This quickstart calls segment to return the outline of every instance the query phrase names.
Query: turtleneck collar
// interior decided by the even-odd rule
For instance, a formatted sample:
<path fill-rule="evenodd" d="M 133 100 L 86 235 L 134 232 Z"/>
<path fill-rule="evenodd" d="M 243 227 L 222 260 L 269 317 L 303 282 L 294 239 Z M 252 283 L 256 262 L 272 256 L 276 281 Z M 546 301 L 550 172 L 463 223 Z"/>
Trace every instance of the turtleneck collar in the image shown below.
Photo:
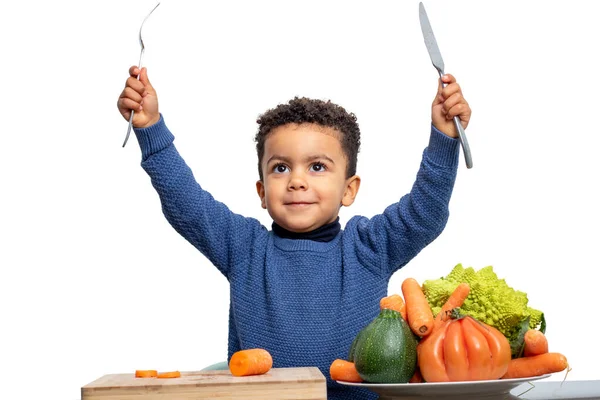
<path fill-rule="evenodd" d="M 328 242 L 335 238 L 338 233 L 340 232 L 341 228 L 339 217 L 334 221 L 309 232 L 293 232 L 286 229 L 273 222 L 272 227 L 273 232 L 278 236 L 282 238 L 293 239 L 300 239 L 311 240 L 319 242 Z"/>

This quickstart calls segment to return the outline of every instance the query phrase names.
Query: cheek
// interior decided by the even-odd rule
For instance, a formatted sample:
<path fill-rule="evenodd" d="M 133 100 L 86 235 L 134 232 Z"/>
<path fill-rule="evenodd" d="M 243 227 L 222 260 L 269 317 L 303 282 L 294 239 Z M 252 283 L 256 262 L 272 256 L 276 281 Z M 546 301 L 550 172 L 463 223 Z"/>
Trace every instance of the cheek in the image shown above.
<path fill-rule="evenodd" d="M 321 200 L 325 200 L 331 202 L 336 202 L 341 200 L 344 194 L 344 187 L 340 186 L 337 182 L 323 182 L 319 187 L 317 191 Z"/>
<path fill-rule="evenodd" d="M 266 193 L 265 200 L 267 205 L 272 204 L 274 204 L 274 200 L 278 197 L 272 190 L 268 190 Z"/>
<path fill-rule="evenodd" d="M 268 203 L 280 197 L 281 197 L 282 190 L 282 186 L 280 182 L 276 180 L 270 180 L 266 182 L 265 187 L 265 198 L 267 202 Z"/>

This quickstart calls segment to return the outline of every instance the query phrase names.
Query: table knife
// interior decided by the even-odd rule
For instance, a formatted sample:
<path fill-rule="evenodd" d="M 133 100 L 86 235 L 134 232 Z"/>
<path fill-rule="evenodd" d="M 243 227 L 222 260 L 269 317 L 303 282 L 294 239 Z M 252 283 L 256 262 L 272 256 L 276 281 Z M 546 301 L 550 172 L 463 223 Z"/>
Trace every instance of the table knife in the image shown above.
<path fill-rule="evenodd" d="M 433 65 L 436 69 L 441 77 L 444 73 L 444 62 L 442 57 L 424 6 L 421 1 L 419 4 L 419 18 L 424 40 Z M 472 160 L 471 153 L 465 132 L 462 126 L 459 118 L 456 115 L 453 120 L 459 136 L 459 140 L 462 147 L 467 168 L 472 168 Z M 442 82 L 443 88 L 447 85 Z"/>

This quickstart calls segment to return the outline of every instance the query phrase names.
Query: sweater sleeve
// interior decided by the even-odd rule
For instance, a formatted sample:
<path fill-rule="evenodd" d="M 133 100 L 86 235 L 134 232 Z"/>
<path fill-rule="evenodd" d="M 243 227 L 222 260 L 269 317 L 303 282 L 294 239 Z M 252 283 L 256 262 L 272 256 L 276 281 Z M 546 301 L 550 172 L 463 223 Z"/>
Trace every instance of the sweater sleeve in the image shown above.
<path fill-rule="evenodd" d="M 370 268 L 376 273 L 388 277 L 411 260 L 425 247 L 441 234 L 449 218 L 449 203 L 457 174 L 459 147 L 459 141 L 445 135 L 432 126 L 428 148 L 424 150 L 421 164 L 411 191 L 402 197 L 400 201 L 387 207 L 384 212 L 371 218 L 355 217 L 348 222 L 346 229 L 354 238 L 356 254 L 362 264 Z"/>
<path fill-rule="evenodd" d="M 229 277 L 231 267 L 242 262 L 244 257 L 248 257 L 254 238 L 266 230 L 257 220 L 241 216 L 230 211 L 226 205 L 214 199 L 210 193 L 204 190 L 196 180 L 191 170 L 173 145 L 174 137 L 167 127 L 162 116 L 158 123 L 147 128 L 134 130 L 142 151 L 142 167 L 150 177 L 153 186 L 159 195 L 164 215 L 173 228 L 210 260 L 225 276 Z"/>

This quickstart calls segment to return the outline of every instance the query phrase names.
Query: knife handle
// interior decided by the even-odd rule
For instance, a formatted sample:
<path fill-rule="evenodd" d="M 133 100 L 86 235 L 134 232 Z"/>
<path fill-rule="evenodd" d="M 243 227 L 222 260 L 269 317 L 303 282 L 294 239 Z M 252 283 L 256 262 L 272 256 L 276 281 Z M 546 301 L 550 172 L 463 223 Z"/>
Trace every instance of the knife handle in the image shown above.
<path fill-rule="evenodd" d="M 469 170 L 473 166 L 470 148 L 467 139 L 465 132 L 458 116 L 456 116 L 453 119 L 456 128 L 459 135 L 459 140 L 463 149 L 464 156 L 466 165 Z"/>
<path fill-rule="evenodd" d="M 466 165 L 469 170 L 473 166 L 471 153 L 466 134 L 458 116 L 455 116 L 453 119 L 455 127 L 457 131 L 459 136 L 458 138 L 463 150 Z M 441 79 L 442 75 L 443 75 L 443 71 L 438 71 Z M 442 81 L 442 87 L 446 87 L 448 85 Z"/>

